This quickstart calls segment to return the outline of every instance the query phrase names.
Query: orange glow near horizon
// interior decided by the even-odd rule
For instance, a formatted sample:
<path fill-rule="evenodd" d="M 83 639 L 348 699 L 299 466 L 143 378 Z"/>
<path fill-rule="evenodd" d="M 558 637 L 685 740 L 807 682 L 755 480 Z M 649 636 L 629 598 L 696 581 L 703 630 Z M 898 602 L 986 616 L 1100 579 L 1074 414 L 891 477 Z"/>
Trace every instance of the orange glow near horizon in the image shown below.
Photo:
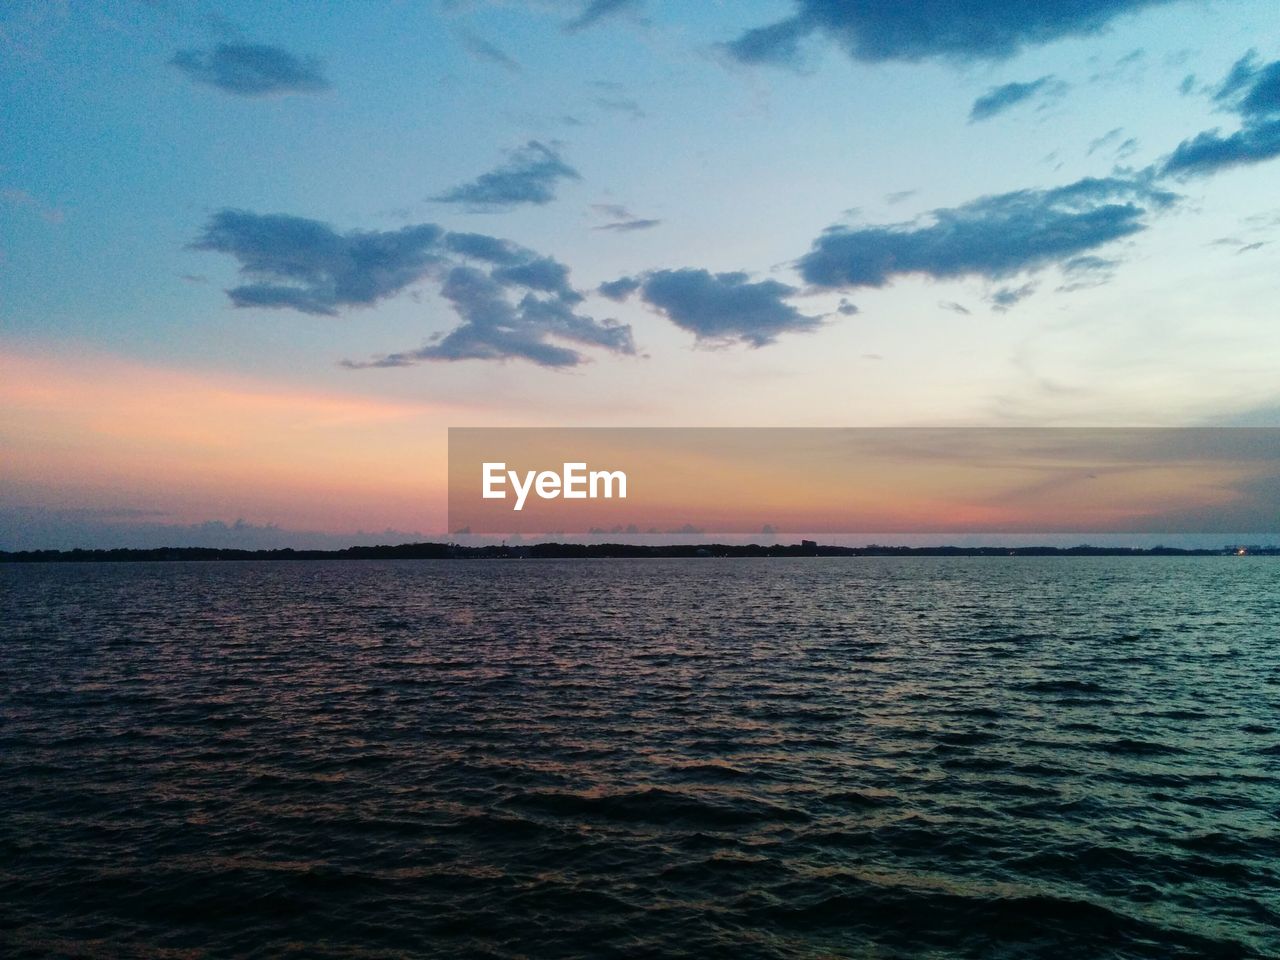
<path fill-rule="evenodd" d="M 8 352 L 0 353 L 0 439 L 4 448 L 0 474 L 11 495 L 37 506 L 56 508 L 129 508 L 161 511 L 167 523 L 196 523 L 215 518 L 330 532 L 385 528 L 443 530 L 445 506 L 445 429 L 454 409 L 268 384 L 243 377 L 166 368 L 101 356 L 49 357 Z"/>
<path fill-rule="evenodd" d="M 469 529 L 475 533 L 622 530 L 675 532 L 686 526 L 713 533 L 759 533 L 767 526 L 783 533 L 894 533 L 1211 532 L 1234 516 L 1274 525 L 1275 519 L 1248 491 L 1252 482 L 1275 475 L 1280 451 L 1249 451 L 1237 433 L 1220 452 L 1187 449 L 1187 431 L 1017 430 L 743 430 L 464 430 L 451 433 L 451 529 Z M 562 462 L 586 461 L 589 469 L 617 469 L 627 473 L 628 500 L 526 500 L 522 512 L 514 512 L 509 501 L 480 498 L 480 463 L 499 460 L 519 469 L 557 470 Z"/>

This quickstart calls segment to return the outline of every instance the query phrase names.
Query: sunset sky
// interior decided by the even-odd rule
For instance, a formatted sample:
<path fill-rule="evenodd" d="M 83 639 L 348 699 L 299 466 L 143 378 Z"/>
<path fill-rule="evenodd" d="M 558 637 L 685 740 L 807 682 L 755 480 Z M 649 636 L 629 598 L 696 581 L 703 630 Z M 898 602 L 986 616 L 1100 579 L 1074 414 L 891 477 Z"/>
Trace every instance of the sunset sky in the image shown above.
<path fill-rule="evenodd" d="M 440 535 L 446 528 L 446 429 L 451 426 L 1280 426 L 1280 324 L 1276 323 L 1280 222 L 1280 44 L 1274 0 L 875 3 L 817 0 L 704 4 L 637 0 L 530 0 L 295 4 L 16 0 L 0 13 L 0 548 L 181 544 L 308 545 Z"/>

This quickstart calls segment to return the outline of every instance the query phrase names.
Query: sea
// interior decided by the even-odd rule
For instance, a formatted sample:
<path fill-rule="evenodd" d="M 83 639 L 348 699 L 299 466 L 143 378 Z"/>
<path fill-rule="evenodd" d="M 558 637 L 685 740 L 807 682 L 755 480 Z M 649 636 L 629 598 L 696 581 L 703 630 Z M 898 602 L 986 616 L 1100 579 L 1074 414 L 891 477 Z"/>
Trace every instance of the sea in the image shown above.
<path fill-rule="evenodd" d="M 0 955 L 9 958 L 639 958 L 1274 958 L 1280 956 L 1280 557 L 866 557 L 770 559 L 197 562 L 0 565 Z"/>

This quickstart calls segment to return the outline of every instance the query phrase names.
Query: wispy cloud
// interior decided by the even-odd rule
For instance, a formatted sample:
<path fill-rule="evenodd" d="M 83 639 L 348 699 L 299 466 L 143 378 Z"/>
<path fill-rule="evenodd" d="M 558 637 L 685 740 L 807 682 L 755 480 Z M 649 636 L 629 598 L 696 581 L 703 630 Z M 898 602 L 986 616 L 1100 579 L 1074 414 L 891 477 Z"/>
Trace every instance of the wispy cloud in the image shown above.
<path fill-rule="evenodd" d="M 588 0 L 579 15 L 564 25 L 565 32 L 574 33 L 594 26 L 606 20 L 620 16 L 637 14 L 643 6 L 643 0 Z"/>
<path fill-rule="evenodd" d="M 474 180 L 458 186 L 431 198 L 435 202 L 459 204 L 478 211 L 498 211 L 522 205 L 545 205 L 555 199 L 557 186 L 561 180 L 579 180 L 581 175 L 561 158 L 554 145 L 547 145 L 532 139 L 523 146 L 509 152 L 507 161 L 494 170 L 482 174 Z"/>
<path fill-rule="evenodd" d="M 1033 81 L 1008 83 L 992 88 L 974 101 L 969 116 L 970 123 L 989 119 L 1008 110 L 1018 104 L 1038 97 L 1059 96 L 1066 91 L 1067 86 L 1050 75 L 1046 75 Z"/>
<path fill-rule="evenodd" d="M 635 217 L 625 206 L 614 204 L 593 204 L 591 210 L 607 221 L 592 228 L 598 230 L 618 232 L 631 232 L 650 229 L 661 224 L 661 219 Z"/>
<path fill-rule="evenodd" d="M 595 98 L 594 103 L 603 110 L 623 114 L 635 120 L 645 119 L 646 114 L 637 101 L 627 97 L 613 96 L 605 96 Z"/>
<path fill-rule="evenodd" d="M 222 43 L 209 50 L 189 49 L 178 52 L 169 62 L 190 79 L 238 96 L 252 97 L 319 92 L 329 89 L 330 84 L 323 74 L 321 62 L 314 58 L 300 58 L 281 48 L 267 45 Z"/>
<path fill-rule="evenodd" d="M 514 73 L 523 72 L 521 64 L 501 49 L 492 43 L 466 30 L 458 29 L 456 34 L 464 49 L 476 59 L 485 62 L 495 64 Z"/>
<path fill-rule="evenodd" d="M 46 222 L 50 224 L 59 224 L 65 221 L 65 213 L 61 208 L 45 204 L 26 190 L 11 188 L 0 190 L 0 197 L 8 206 L 26 209 L 33 212 Z"/>
<path fill-rule="evenodd" d="M 869 62 L 897 60 L 910 62 L 939 58 L 961 61 L 1004 59 L 1023 49 L 1066 37 L 1097 33 L 1120 15 L 1171 0 L 1092 0 L 1028 3 L 1017 0 L 977 3 L 967 0 L 933 0 L 925 10 L 908 3 L 880 2 L 847 2 L 843 0 L 795 0 L 795 15 L 772 24 L 748 30 L 724 47 L 732 58 L 744 63 L 795 64 L 799 60 L 801 40 L 814 34 L 839 46 L 853 59 Z"/>

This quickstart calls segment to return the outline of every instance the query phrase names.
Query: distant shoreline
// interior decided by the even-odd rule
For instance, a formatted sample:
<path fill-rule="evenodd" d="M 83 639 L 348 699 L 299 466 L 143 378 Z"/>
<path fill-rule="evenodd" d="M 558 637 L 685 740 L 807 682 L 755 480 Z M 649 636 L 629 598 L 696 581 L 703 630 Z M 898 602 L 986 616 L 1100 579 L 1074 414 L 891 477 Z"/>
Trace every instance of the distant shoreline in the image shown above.
<path fill-rule="evenodd" d="M 678 544 L 652 546 L 615 543 L 581 544 L 551 542 L 534 544 L 471 546 L 448 543 L 416 543 L 396 545 L 358 546 L 337 550 L 296 550 L 291 548 L 259 550 L 188 547 L 0 551 L 0 563 L 133 562 L 178 561 L 248 561 L 429 559 L 442 560 L 538 559 L 754 558 L 823 557 L 1114 557 L 1280 556 L 1280 545 L 1248 546 L 1225 545 L 1220 548 L 1193 548 L 1155 547 L 1145 548 L 1078 546 L 1066 548 L 1046 546 L 1012 547 L 967 547 L 951 546 L 921 547 L 872 545 L 861 547 L 821 545 L 811 541 L 788 545 Z"/>

